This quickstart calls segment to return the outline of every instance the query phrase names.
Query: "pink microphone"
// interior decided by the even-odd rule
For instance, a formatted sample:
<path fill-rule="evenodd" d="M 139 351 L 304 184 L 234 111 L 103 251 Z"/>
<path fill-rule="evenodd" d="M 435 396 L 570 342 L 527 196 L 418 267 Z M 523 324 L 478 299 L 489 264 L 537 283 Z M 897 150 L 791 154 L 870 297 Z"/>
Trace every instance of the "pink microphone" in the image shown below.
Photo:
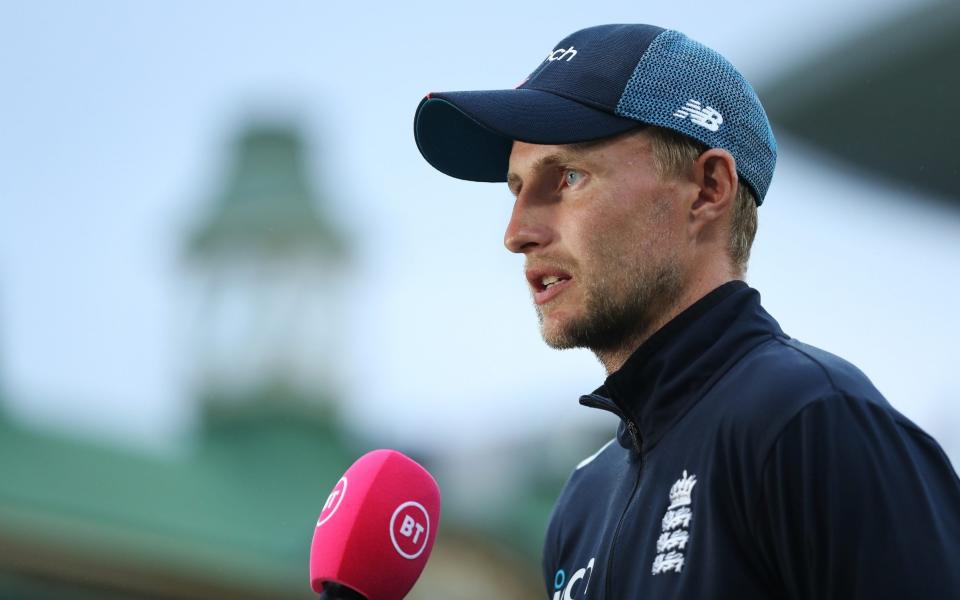
<path fill-rule="evenodd" d="M 436 481 L 421 465 L 395 450 L 375 450 L 359 458 L 336 483 L 326 502 L 318 519 L 311 547 L 310 576 L 312 589 L 328 600 L 339 598 L 355 600 L 401 600 L 410 590 L 421 573 L 432 549 L 440 519 L 440 492 Z"/>

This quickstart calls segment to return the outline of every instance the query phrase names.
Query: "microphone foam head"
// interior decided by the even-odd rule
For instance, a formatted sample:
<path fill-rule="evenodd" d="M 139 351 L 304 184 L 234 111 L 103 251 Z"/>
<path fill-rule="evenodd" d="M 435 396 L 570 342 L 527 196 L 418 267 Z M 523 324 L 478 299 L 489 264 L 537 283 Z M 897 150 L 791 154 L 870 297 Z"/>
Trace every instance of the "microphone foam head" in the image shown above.
<path fill-rule="evenodd" d="M 362 594 L 369 600 L 400 600 L 409 592 L 425 566 L 435 539 L 440 517 L 440 492 L 436 481 L 423 467 L 403 454 L 393 450 L 376 450 L 362 456 L 349 468 L 330 493 L 318 519 L 311 547 L 310 568 L 311 587 L 321 593 L 326 582 L 337 582 Z"/>

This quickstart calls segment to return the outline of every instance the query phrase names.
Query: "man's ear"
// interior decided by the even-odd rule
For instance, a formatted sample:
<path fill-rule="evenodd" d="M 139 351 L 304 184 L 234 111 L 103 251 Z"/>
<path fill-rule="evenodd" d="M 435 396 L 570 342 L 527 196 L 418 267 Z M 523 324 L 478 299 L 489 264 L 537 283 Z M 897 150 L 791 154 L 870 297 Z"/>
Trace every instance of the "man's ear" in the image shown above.
<path fill-rule="evenodd" d="M 718 148 L 711 148 L 701 154 L 694 163 L 693 176 L 694 183 L 699 187 L 699 195 L 691 207 L 691 220 L 705 225 L 716 220 L 729 211 L 733 205 L 736 197 L 738 186 L 738 177 L 735 160 L 728 151 Z"/>

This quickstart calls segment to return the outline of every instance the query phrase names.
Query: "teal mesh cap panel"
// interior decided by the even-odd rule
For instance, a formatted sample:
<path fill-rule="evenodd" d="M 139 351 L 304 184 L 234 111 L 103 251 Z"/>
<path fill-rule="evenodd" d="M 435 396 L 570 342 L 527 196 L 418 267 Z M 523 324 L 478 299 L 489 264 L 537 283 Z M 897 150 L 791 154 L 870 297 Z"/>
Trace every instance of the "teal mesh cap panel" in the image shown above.
<path fill-rule="evenodd" d="M 646 123 L 671 129 L 713 147 L 724 148 L 735 158 L 739 175 L 750 187 L 759 205 L 763 200 L 772 179 L 777 153 L 776 143 L 766 114 L 753 88 L 735 68 L 718 53 L 676 31 L 666 30 L 655 38 L 639 61 L 625 88 L 616 109 L 616 114 Z"/>

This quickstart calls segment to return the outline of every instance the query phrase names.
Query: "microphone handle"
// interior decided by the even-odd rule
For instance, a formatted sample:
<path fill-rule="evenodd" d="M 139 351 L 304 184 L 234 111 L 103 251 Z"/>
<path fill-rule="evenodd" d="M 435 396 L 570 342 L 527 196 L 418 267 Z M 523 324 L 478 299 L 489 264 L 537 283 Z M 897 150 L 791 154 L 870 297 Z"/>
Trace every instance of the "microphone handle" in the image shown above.
<path fill-rule="evenodd" d="M 352 589 L 335 582 L 329 582 L 324 585 L 323 591 L 317 600 L 367 600 L 365 596 Z"/>

